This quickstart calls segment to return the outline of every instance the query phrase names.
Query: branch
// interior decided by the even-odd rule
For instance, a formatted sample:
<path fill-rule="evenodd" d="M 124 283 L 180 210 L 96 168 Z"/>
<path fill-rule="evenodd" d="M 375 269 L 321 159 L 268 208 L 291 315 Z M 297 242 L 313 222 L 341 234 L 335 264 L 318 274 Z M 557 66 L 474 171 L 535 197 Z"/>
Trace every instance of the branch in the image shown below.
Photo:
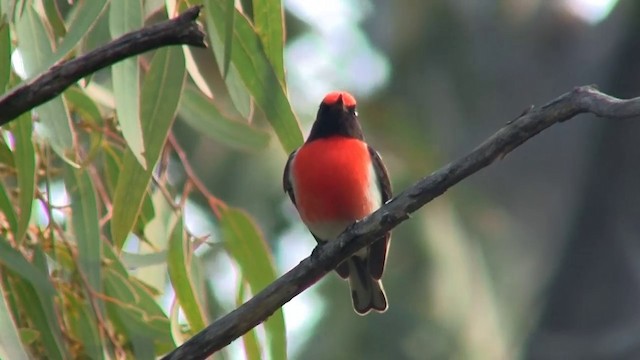
<path fill-rule="evenodd" d="M 448 164 L 439 170 L 423 178 L 366 218 L 350 226 L 337 240 L 316 248 L 311 255 L 237 309 L 219 319 L 163 358 L 164 360 L 183 359 L 202 359 L 224 347 L 268 318 L 272 313 L 320 279 L 339 264 L 360 249 L 371 244 L 382 235 L 404 221 L 414 212 L 462 180 L 503 157 L 530 138 L 554 124 L 568 120 L 581 113 L 592 113 L 600 117 L 615 118 L 625 118 L 640 115 L 640 97 L 629 100 L 621 100 L 602 93 L 590 86 L 576 88 L 540 108 L 531 108 L 498 131 L 466 156 Z"/>
<path fill-rule="evenodd" d="M 0 98 L 0 126 L 3 126 L 23 113 L 56 97 L 67 88 L 82 78 L 131 56 L 135 56 L 150 50 L 171 45 L 189 45 L 199 47 L 206 47 L 204 40 L 206 36 L 195 21 L 200 13 L 201 6 L 194 6 L 175 18 L 125 34 L 103 46 L 69 61 L 58 63 L 45 72 L 14 89 L 9 93 Z"/>

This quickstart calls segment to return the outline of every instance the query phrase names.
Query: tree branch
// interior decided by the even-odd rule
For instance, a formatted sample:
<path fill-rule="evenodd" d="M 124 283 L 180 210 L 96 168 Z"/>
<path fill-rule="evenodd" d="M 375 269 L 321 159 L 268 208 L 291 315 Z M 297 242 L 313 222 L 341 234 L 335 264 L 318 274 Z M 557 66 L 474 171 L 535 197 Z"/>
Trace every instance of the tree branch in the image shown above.
<path fill-rule="evenodd" d="M 204 33 L 195 21 L 200 13 L 201 6 L 194 6 L 175 18 L 128 33 L 97 49 L 69 61 L 58 63 L 45 72 L 24 84 L 17 87 L 7 94 L 0 98 L 0 126 L 3 126 L 23 113 L 54 98 L 70 86 L 82 78 L 95 72 L 129 57 L 137 55 L 153 49 L 171 45 L 189 45 L 199 47 L 206 47 Z"/>
<path fill-rule="evenodd" d="M 592 113 L 601 117 L 614 118 L 626 118 L 640 115 L 640 98 L 621 100 L 601 93 L 591 86 L 584 86 L 567 93 L 539 108 L 533 107 L 505 126 L 467 155 L 448 164 L 439 170 L 423 178 L 366 218 L 350 226 L 337 240 L 316 248 L 311 255 L 244 304 L 212 324 L 166 356 L 163 360 L 184 359 L 202 359 L 225 346 L 265 320 L 276 310 L 316 282 L 343 261 L 360 249 L 371 244 L 382 235 L 407 219 L 411 213 L 417 210 L 462 180 L 503 157 L 530 138 L 554 124 L 568 120 L 581 113 Z"/>

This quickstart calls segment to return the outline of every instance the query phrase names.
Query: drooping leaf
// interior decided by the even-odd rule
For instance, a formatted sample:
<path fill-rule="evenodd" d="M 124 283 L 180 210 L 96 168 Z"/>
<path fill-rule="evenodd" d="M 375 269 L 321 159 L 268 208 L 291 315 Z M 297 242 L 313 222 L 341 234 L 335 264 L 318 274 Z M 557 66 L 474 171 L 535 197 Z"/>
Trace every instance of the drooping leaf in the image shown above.
<path fill-rule="evenodd" d="M 145 169 L 136 161 L 134 156 L 129 150 L 124 154 L 122 169 L 119 176 L 113 203 L 113 216 L 111 222 L 112 237 L 115 244 L 121 247 L 127 235 L 131 230 L 140 211 L 145 192 L 150 181 L 153 166 L 157 161 L 175 116 L 184 85 L 185 71 L 184 58 L 181 50 L 175 46 L 158 50 L 151 62 L 149 72 L 144 81 L 141 98 L 142 107 L 141 111 L 146 149 L 145 156 L 149 166 Z"/>
<path fill-rule="evenodd" d="M 109 0 L 93 0 L 89 1 L 79 1 L 74 3 L 72 22 L 67 27 L 67 31 L 62 42 L 58 45 L 55 53 L 50 60 L 47 68 L 54 64 L 65 57 L 81 43 L 81 39 L 88 34 L 96 23 L 99 17 L 106 8 Z"/>
<path fill-rule="evenodd" d="M 23 347 L 19 332 L 15 324 L 11 310 L 6 300 L 7 295 L 5 290 L 0 285 L 0 359 L 8 359 L 25 360 L 29 359 L 27 354 L 27 350 Z"/>
<path fill-rule="evenodd" d="M 230 208 L 223 211 L 220 221 L 221 229 L 225 247 L 234 260 L 239 264 L 243 279 L 248 283 L 252 293 L 256 294 L 276 279 L 276 273 L 272 258 L 269 256 L 271 252 L 254 222 L 244 211 L 239 209 Z M 282 310 L 278 309 L 264 324 L 267 333 L 271 358 L 276 359 L 286 359 L 286 339 L 284 319 Z"/>
<path fill-rule="evenodd" d="M 242 340 L 246 357 L 246 359 L 253 360 L 258 360 L 262 359 L 261 347 L 260 347 L 256 332 L 257 330 L 255 327 L 249 331 L 242 336 Z M 241 281 L 240 287 L 239 285 L 236 300 L 236 305 L 239 306 L 243 303 L 245 288 L 244 281 Z"/>
<path fill-rule="evenodd" d="M 63 342 L 54 306 L 55 290 L 49 279 L 48 274 L 26 260 L 21 253 L 10 246 L 4 239 L 0 239 L 0 265 L 11 271 L 15 278 L 12 283 L 12 287 L 24 308 L 29 309 L 29 317 L 37 329 L 41 330 L 41 339 L 50 359 L 64 359 L 68 358 L 66 349 Z M 42 261 L 44 254 L 36 248 L 34 262 Z"/>
<path fill-rule="evenodd" d="M 274 129 L 285 151 L 290 153 L 302 143 L 302 135 L 297 120 L 289 102 L 285 91 L 265 53 L 260 41 L 254 29 L 244 15 L 235 10 L 236 14 L 234 24 L 233 44 L 231 59 L 246 87 L 252 95 L 256 103 L 264 113 Z M 205 9 L 207 20 L 207 27 L 212 43 L 224 37 L 224 30 L 226 7 L 226 0 L 208 0 Z M 221 59 L 217 54 L 216 58 Z"/>
<path fill-rule="evenodd" d="M 203 313 L 195 291 L 194 285 L 189 274 L 191 253 L 183 226 L 182 219 L 179 219 L 172 232 L 169 244 L 167 263 L 168 267 L 169 276 L 178 300 L 187 320 L 189 324 L 191 333 L 194 334 L 203 329 L 205 325 Z"/>
<path fill-rule="evenodd" d="M 103 126 L 102 116 L 95 102 L 82 89 L 77 86 L 72 86 L 65 91 L 63 95 L 71 113 L 75 114 L 85 126 L 90 126 L 90 129 L 88 133 L 90 141 L 89 150 L 84 159 L 78 159 L 81 164 L 87 163 L 96 156 L 102 142 L 102 136 L 103 132 L 98 130 Z"/>
<path fill-rule="evenodd" d="M 0 14 L 0 93 L 4 93 L 9 83 L 10 76 L 11 70 L 11 39 L 10 28 L 9 24 L 4 17 Z"/>
<path fill-rule="evenodd" d="M 0 210 L 8 223 L 11 230 L 13 234 L 17 234 L 18 224 L 18 218 L 15 210 L 13 204 L 10 199 L 6 188 L 4 184 L 0 180 Z"/>
<path fill-rule="evenodd" d="M 46 18 L 55 38 L 57 39 L 63 37 L 66 33 L 66 27 L 63 20 L 58 8 L 56 1 L 44 1 L 42 4 Z"/>
<path fill-rule="evenodd" d="M 64 297 L 64 300 L 70 311 L 65 311 L 64 315 L 67 321 L 69 332 L 82 343 L 83 356 L 93 359 L 99 359 L 104 357 L 103 340 L 100 335 L 97 320 L 92 308 L 87 299 L 82 297 L 71 291 L 63 291 L 61 295 Z"/>
<path fill-rule="evenodd" d="M 152 167 L 154 164 L 148 164 L 145 157 L 145 143 L 143 137 L 143 128 L 140 111 L 140 72 L 137 57 L 132 57 L 112 65 L 112 72 L 113 94 L 115 99 L 116 113 L 126 142 L 135 158 L 143 168 Z M 109 19 L 110 32 L 113 38 L 118 37 L 127 32 L 140 28 L 143 24 L 142 1 L 111 0 Z"/>
<path fill-rule="evenodd" d="M 233 45 L 233 34 L 235 18 L 235 0 L 227 0 L 225 5 L 226 9 L 225 19 L 224 42 L 224 46 L 222 66 L 222 72 L 224 77 L 226 78 L 228 73 L 231 60 L 232 49 Z"/>
<path fill-rule="evenodd" d="M 282 4 L 282 0 L 253 0 L 253 18 L 256 31 L 262 42 L 266 55 L 270 62 L 275 72 L 277 77 L 286 89 L 284 66 L 284 17 Z"/>
<path fill-rule="evenodd" d="M 95 190 L 90 177 L 86 169 L 77 169 L 67 166 L 65 169 L 65 186 L 70 197 L 70 201 L 72 213 L 71 220 L 77 244 L 79 272 L 80 270 L 86 279 L 89 286 L 96 292 L 102 292 L 102 266 L 101 262 L 102 256 L 102 241 L 100 237 L 100 232 L 98 207 Z"/>
<path fill-rule="evenodd" d="M 18 187 L 20 190 L 18 196 L 19 213 L 16 233 L 14 235 L 17 242 L 21 242 L 25 235 L 30 221 L 33 201 L 35 192 L 35 174 L 36 166 L 35 151 L 32 139 L 32 125 L 31 116 L 27 113 L 21 115 L 14 121 L 12 126 L 15 144 L 14 153 L 14 158 L 16 165 Z"/>
<path fill-rule="evenodd" d="M 42 20 L 31 3 L 25 7 L 22 16 L 16 24 L 16 29 L 18 36 L 20 54 L 22 55 L 22 60 L 27 77 L 34 77 L 46 65 L 52 55 L 51 41 Z M 57 154 L 71 164 L 75 163 L 73 156 L 74 139 L 71 128 L 69 114 L 61 97 L 57 97 L 34 109 L 39 116 L 41 128 L 38 132 L 52 147 Z"/>
<path fill-rule="evenodd" d="M 180 104 L 179 114 L 181 119 L 195 129 L 207 136 L 233 148 L 248 150 L 259 150 L 264 148 L 268 145 L 269 139 L 269 134 L 264 131 L 242 122 L 228 119 L 219 113 L 215 105 L 200 92 L 192 87 L 185 87 L 185 95 Z"/>
<path fill-rule="evenodd" d="M 228 94 L 238 112 L 246 119 L 251 113 L 251 94 L 242 79 L 235 64 L 231 60 L 232 51 L 235 41 L 233 36 L 236 18 L 236 12 L 232 1 L 226 0 L 219 0 L 228 2 L 224 6 L 228 14 L 224 18 L 224 30 L 220 31 L 208 18 L 207 25 L 211 47 L 210 51 L 214 54 L 214 63 L 218 65 L 219 73 L 225 84 L 225 94 Z"/>

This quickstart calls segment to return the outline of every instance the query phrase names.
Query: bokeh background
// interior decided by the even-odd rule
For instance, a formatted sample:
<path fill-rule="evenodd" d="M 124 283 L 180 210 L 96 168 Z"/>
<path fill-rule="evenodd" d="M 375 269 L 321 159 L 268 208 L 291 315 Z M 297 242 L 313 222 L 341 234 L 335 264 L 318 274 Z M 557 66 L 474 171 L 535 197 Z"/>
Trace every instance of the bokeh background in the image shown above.
<path fill-rule="evenodd" d="M 353 313 L 346 284 L 332 274 L 284 307 L 291 359 L 640 359 L 640 212 L 639 119 L 607 120 L 581 115 L 574 120 L 552 127 L 488 168 L 462 182 L 424 208 L 395 230 L 384 280 L 390 303 L 388 312 L 360 317 Z M 306 135 L 324 92 L 335 89 L 350 90 L 359 100 L 359 114 L 369 142 L 381 153 L 392 175 L 394 191 L 399 192 L 423 176 L 463 155 L 531 105 L 540 106 L 578 85 L 597 84 L 602 91 L 621 98 L 640 95 L 640 2 L 633 0 L 511 0 L 491 1 L 437 0 L 332 0 L 320 1 L 286 0 L 288 90 Z M 232 151 L 177 124 L 177 130 L 201 176 L 228 204 L 247 209 L 256 219 L 274 251 L 279 270 L 283 273 L 309 254 L 315 244 L 281 189 L 281 174 L 287 156 L 274 141 L 269 150 L 259 154 Z M 223 254 L 215 254 L 209 270 L 219 285 L 230 281 Z"/>

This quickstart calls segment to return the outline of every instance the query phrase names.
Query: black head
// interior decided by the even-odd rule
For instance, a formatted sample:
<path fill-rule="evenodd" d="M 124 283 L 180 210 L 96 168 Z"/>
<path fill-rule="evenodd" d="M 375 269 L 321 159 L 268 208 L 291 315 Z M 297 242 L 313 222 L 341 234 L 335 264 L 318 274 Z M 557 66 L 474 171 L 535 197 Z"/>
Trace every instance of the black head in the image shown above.
<path fill-rule="evenodd" d="M 347 92 L 341 91 L 335 91 L 326 95 L 321 103 L 314 123 L 309 136 L 307 142 L 323 138 L 334 136 L 341 136 L 355 138 L 362 140 L 364 139 L 361 127 L 357 119 L 356 104 L 355 98 Z"/>

